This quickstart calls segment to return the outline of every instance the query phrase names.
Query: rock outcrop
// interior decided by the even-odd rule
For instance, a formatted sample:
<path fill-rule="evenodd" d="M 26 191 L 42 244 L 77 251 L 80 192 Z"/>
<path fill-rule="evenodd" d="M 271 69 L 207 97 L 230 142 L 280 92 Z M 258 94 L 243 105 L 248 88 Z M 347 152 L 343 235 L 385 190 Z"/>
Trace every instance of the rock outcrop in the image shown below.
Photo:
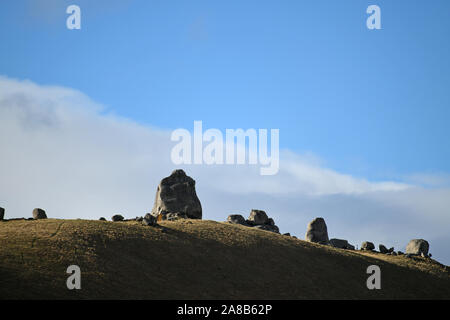
<path fill-rule="evenodd" d="M 311 242 L 328 245 L 329 244 L 329 240 L 328 236 L 327 227 L 324 219 L 320 217 L 313 219 L 308 225 L 307 230 L 305 237 L 305 240 Z"/>
<path fill-rule="evenodd" d="M 5 209 L 0 207 L 0 221 L 4 219 Z"/>
<path fill-rule="evenodd" d="M 47 219 L 47 217 L 46 213 L 43 209 L 37 208 L 35 208 L 32 213 L 33 217 L 33 219 Z"/>
<path fill-rule="evenodd" d="M 415 255 L 422 255 L 426 257 L 428 256 L 429 247 L 429 243 L 426 240 L 422 239 L 412 239 L 408 244 L 406 248 L 406 254 Z"/>
<path fill-rule="evenodd" d="M 275 224 L 275 223 L 273 219 L 268 217 L 265 211 L 262 210 L 252 209 L 248 219 L 246 220 L 246 224 L 249 226 L 268 231 L 279 233 L 279 229 Z"/>
<path fill-rule="evenodd" d="M 188 176 L 186 174 L 183 170 L 179 169 L 172 172 L 171 176 L 162 179 L 157 189 L 154 206 L 151 213 L 155 217 L 162 216 L 162 220 L 165 220 L 168 214 L 173 213 L 193 219 L 202 219 L 202 209 L 200 201 L 196 195 L 195 186 L 195 180 Z"/>
<path fill-rule="evenodd" d="M 249 218 L 247 219 L 247 223 L 251 225 L 266 225 L 272 224 L 273 226 L 273 220 L 271 221 L 269 221 L 269 219 L 267 215 L 264 211 L 260 210 L 253 209 L 250 214 Z"/>
<path fill-rule="evenodd" d="M 274 220 L 268 217 L 265 211 L 254 209 L 252 209 L 248 219 L 246 221 L 242 215 L 236 214 L 228 215 L 227 222 L 235 224 L 238 224 L 263 230 L 279 233 L 279 228 L 275 224 Z"/>

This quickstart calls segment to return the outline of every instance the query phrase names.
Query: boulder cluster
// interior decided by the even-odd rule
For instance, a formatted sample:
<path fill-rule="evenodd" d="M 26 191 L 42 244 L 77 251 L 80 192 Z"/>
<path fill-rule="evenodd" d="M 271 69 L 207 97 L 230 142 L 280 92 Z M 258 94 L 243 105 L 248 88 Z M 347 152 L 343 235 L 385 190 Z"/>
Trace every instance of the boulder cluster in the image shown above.
<path fill-rule="evenodd" d="M 351 250 L 356 250 L 353 245 L 349 244 L 347 240 L 339 239 L 329 239 L 327 226 L 324 219 L 320 217 L 313 220 L 308 224 L 305 239 L 307 241 L 325 245 L 329 245 L 336 248 Z M 406 248 L 406 256 L 410 257 L 414 256 L 431 257 L 431 254 L 428 253 L 429 249 L 429 243 L 423 239 L 413 239 L 408 244 Z M 400 251 L 395 252 L 393 247 L 388 249 L 384 244 L 379 244 L 379 253 L 390 255 L 403 255 L 404 253 Z M 365 240 L 361 245 L 360 250 L 365 251 L 376 252 L 374 243 Z"/>
<path fill-rule="evenodd" d="M 247 227 L 251 227 L 272 232 L 279 233 L 279 228 L 275 224 L 274 220 L 268 217 L 265 211 L 253 209 L 250 214 L 247 220 L 240 214 L 233 214 L 228 216 L 227 222 L 234 224 L 239 224 Z"/>

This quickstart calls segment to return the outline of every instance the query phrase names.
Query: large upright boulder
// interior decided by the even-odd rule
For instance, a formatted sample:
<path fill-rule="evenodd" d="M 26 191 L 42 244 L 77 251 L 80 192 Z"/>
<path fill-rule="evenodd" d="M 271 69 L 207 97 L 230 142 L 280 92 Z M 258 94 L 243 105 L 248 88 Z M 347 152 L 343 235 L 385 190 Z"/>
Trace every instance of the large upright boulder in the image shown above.
<path fill-rule="evenodd" d="M 157 189 L 154 206 L 151 213 L 153 216 L 158 217 L 160 214 L 164 220 L 168 214 L 173 213 L 186 216 L 187 218 L 198 219 L 202 219 L 202 209 L 201 204 L 196 194 L 195 187 L 195 180 L 188 176 L 186 174 L 183 170 L 179 169 L 172 172 L 171 176 L 162 179 Z"/>
<path fill-rule="evenodd" d="M 305 237 L 305 240 L 311 242 L 312 242 L 329 245 L 329 240 L 328 236 L 327 227 L 324 219 L 320 217 L 313 219 L 308 225 L 307 230 Z"/>
<path fill-rule="evenodd" d="M 429 247 L 429 243 L 426 240 L 422 239 L 412 239 L 408 244 L 406 248 L 406 254 L 415 255 L 421 255 L 428 256 Z"/>
<path fill-rule="evenodd" d="M 0 221 L 4 219 L 5 209 L 0 207 Z"/>
<path fill-rule="evenodd" d="M 33 209 L 32 216 L 33 214 L 33 219 L 46 219 L 47 217 L 46 212 L 42 209 L 38 208 L 34 208 L 36 209 Z"/>

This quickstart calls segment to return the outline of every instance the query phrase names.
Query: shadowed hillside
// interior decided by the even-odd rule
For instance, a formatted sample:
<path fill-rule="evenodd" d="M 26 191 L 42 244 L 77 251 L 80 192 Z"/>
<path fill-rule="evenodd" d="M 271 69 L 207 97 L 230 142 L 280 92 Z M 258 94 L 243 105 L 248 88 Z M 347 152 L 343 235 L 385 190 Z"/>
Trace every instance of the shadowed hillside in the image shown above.
<path fill-rule="evenodd" d="M 266 231 L 225 223 L 197 220 L 166 221 L 155 227 L 145 226 L 137 222 L 119 222 L 46 219 L 30 221 L 23 220 L 9 221 L 0 221 L 0 298 L 85 298 L 156 299 L 330 299 L 378 298 L 441 298 L 450 299 L 450 275 L 448 268 L 430 259 L 406 257 L 337 249 L 308 242 Z M 382 290 L 368 290 L 366 286 L 366 268 L 373 263 L 381 267 Z M 66 286 L 67 267 L 74 264 L 80 266 L 82 275 L 81 290 L 68 290 Z"/>

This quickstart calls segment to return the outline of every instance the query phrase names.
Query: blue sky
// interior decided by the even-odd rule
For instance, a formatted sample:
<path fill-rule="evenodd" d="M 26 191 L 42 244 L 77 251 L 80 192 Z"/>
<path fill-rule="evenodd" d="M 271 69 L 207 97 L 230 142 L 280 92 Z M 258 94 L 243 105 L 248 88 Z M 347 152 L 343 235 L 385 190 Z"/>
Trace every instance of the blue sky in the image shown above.
<path fill-rule="evenodd" d="M 450 25 L 448 1 L 140 1 L 31 1 L 3 1 L 0 5 L 0 73 L 8 77 L 78 89 L 116 113 L 141 123 L 166 129 L 191 128 L 194 120 L 203 120 L 205 128 L 280 128 L 280 146 L 299 153 L 312 152 L 325 161 L 329 168 L 375 180 L 386 179 L 401 180 L 410 174 L 450 172 L 450 125 L 450 58 Z M 82 12 L 82 30 L 67 30 L 65 9 L 70 4 L 80 5 Z M 366 9 L 369 4 L 380 5 L 382 17 L 382 30 L 371 31 L 366 28 Z"/>

